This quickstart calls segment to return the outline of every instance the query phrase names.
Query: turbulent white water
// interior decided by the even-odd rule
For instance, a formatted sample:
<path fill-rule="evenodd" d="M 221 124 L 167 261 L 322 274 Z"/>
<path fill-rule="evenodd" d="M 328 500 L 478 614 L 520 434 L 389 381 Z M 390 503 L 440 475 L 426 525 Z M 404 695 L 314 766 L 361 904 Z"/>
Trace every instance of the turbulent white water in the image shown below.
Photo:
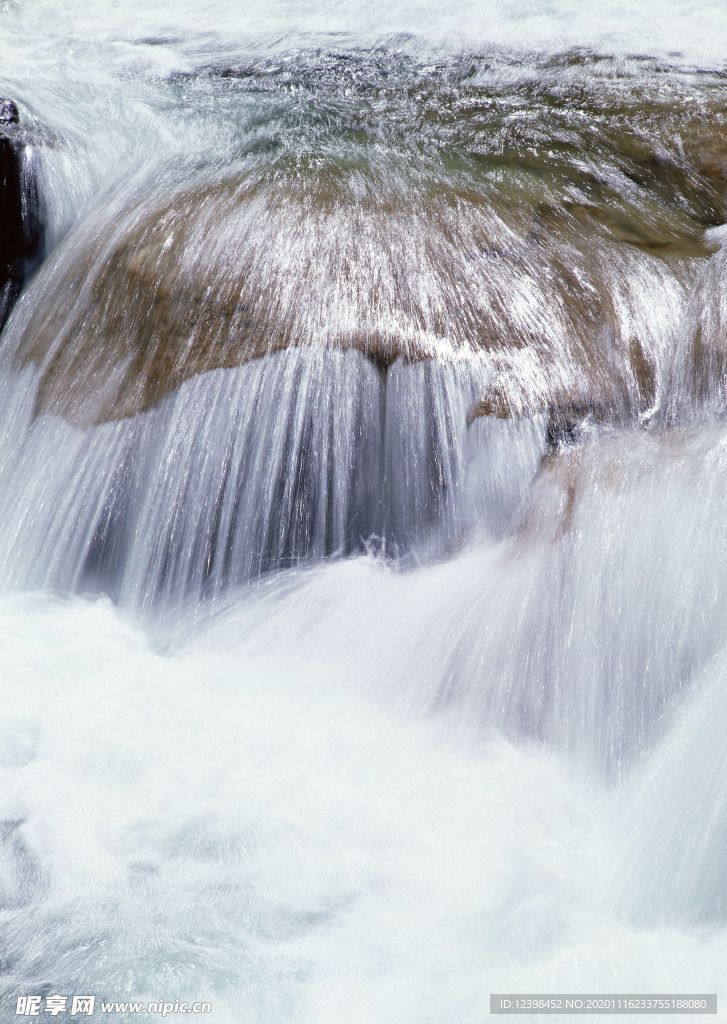
<path fill-rule="evenodd" d="M 169 1017 L 258 1024 L 473 1024 L 488 1015 L 490 992 L 717 993 L 727 1021 L 727 780 L 723 737 L 727 711 L 727 433 L 724 420 L 723 255 L 699 247 L 725 211 L 716 185 L 687 161 L 692 130 L 721 110 L 727 16 L 721 3 L 385 3 L 0 3 L 0 95 L 12 96 L 36 134 L 50 254 L 0 337 L 0 1023 L 14 1019 L 17 996 L 93 994 L 100 1000 L 210 1000 L 211 1015 Z M 452 289 L 438 307 L 434 221 L 407 237 L 417 202 L 406 207 L 378 264 L 374 229 L 347 281 L 368 270 L 380 295 L 412 252 L 429 262 L 410 294 L 431 295 L 431 322 L 419 327 L 439 358 L 381 366 L 354 349 L 295 347 L 191 376 L 134 415 L 74 421 L 42 406 L 42 369 L 16 359 L 38 309 L 53 339 L 93 323 L 104 300 L 75 266 L 108 258 L 99 224 L 120 223 L 147 194 L 234 171 L 289 186 L 333 169 L 362 188 L 425 197 L 457 189 L 472 250 L 457 254 Z M 552 378 L 580 382 L 578 357 L 623 390 L 610 418 L 587 417 L 580 445 L 544 460 L 548 414 L 536 407 Z M 479 280 L 494 326 L 513 343 L 510 354 L 457 348 L 457 318 Z M 467 417 L 492 384 L 511 375 L 535 405 L 523 418 Z M 636 340 L 656 377 L 647 402 L 618 361 Z M 349 295 L 341 284 L 335 308 L 292 289 L 323 335 Z M 485 246 L 464 203 L 476 192 L 496 241 Z M 592 217 L 599 204 L 613 213 L 594 243 L 572 211 Z M 594 321 L 603 349 L 582 356 L 579 330 Z M 55 304 L 68 286 L 82 313 Z M 148 1015 L 118 1010 L 104 1019 L 139 1021 Z"/>

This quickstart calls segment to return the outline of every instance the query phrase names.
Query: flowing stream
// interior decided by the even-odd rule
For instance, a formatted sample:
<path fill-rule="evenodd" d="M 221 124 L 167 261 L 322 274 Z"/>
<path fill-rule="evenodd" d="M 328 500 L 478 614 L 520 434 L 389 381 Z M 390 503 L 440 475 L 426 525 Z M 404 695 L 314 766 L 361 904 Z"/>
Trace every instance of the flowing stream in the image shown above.
<path fill-rule="evenodd" d="M 718 993 L 718 1020 L 727 1020 L 727 254 L 727 19 L 723 3 L 472 0 L 380 3 L 0 0 L 0 94 L 19 106 L 25 173 L 34 175 L 44 227 L 43 258 L 0 333 L 0 1024 L 18 1019 L 18 998 L 64 996 L 69 1021 L 72 996 L 95 995 L 95 1018 L 128 1022 L 161 1019 L 148 1002 L 210 1002 L 210 1013 L 165 1016 L 233 1024 L 475 1024 L 489 1015 L 489 993 Z"/>

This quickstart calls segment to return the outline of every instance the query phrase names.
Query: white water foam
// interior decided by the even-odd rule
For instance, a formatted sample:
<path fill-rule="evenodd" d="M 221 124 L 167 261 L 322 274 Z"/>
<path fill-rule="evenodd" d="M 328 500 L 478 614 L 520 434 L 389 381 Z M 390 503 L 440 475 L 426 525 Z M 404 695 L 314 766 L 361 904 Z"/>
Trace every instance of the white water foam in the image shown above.
<path fill-rule="evenodd" d="M 195 39 L 197 48 L 206 46 L 218 53 L 268 41 L 295 40 L 297 44 L 302 36 L 345 39 L 345 45 L 371 45 L 393 35 L 399 44 L 480 49 L 490 46 L 535 51 L 557 52 L 573 47 L 587 47 L 611 53 L 680 58 L 701 65 L 723 66 L 727 34 L 727 12 L 718 0 L 651 0 L 638 4 L 625 0 L 598 3 L 594 0 L 460 0 L 434 4 L 429 0 L 362 3 L 352 0 L 278 0 L 266 3 L 255 0 L 242 6 L 232 0 L 217 3 L 188 0 L 170 5 L 164 0 L 126 0 L 118 4 L 68 2 L 61 9 L 46 0 L 6 0 L 1 11 L 13 43 L 34 40 L 36 47 L 73 44 L 74 56 L 83 57 L 97 46 L 116 67 L 131 62 L 164 71 L 175 65 L 175 49 L 185 41 Z M 147 43 L 141 49 L 131 48 L 137 42 Z"/>
<path fill-rule="evenodd" d="M 210 999 L 214 1024 L 242 1021 L 473 1022 L 481 1019 L 491 991 L 713 991 L 720 986 L 727 943 L 724 930 L 702 933 L 678 925 L 693 877 L 661 894 L 662 905 L 675 910 L 678 923 L 643 929 L 639 916 L 632 925 L 611 877 L 629 819 L 601 782 L 583 780 L 539 745 L 512 747 L 490 733 L 392 713 L 359 689 L 355 652 L 338 633 L 340 595 L 366 593 L 375 600 L 358 624 L 359 638 L 389 629 L 404 645 L 419 629 L 417 601 L 406 600 L 406 585 L 383 564 L 368 560 L 313 570 L 309 584 L 277 595 L 281 613 L 260 633 L 258 593 L 171 656 L 154 653 L 145 637 L 121 622 L 109 602 L 9 594 L 0 600 L 0 635 L 5 667 L 0 683 L 2 790 L 1 802 L 3 991 L 88 992 L 114 999 Z M 283 620 L 297 633 L 315 621 L 319 627 L 314 651 L 293 651 L 269 638 Z M 670 774 L 641 808 L 642 826 L 648 829 L 673 791 Z M 631 859 L 646 877 L 653 863 L 651 846 L 637 847 Z M 407 613 L 398 623 L 385 620 L 391 587 Z M 387 647 L 379 646 L 379 673 L 389 673 Z"/>
<path fill-rule="evenodd" d="M 720 991 L 727 956 L 722 729 L 727 562 L 725 438 L 720 424 L 687 430 L 598 432 L 580 450 L 540 467 L 545 423 L 465 422 L 490 370 L 394 367 L 385 394 L 377 370 L 355 353 L 293 353 L 193 380 L 138 419 L 80 431 L 47 414 L 33 421 L 34 373 L 3 372 L 0 435 L 1 561 L 5 591 L 0 598 L 0 970 L 5 1012 L 19 993 L 94 992 L 100 998 L 212 1000 L 212 1021 L 410 1024 L 482 1021 L 490 991 Z M 210 60 L 379 41 L 426 56 L 459 49 L 556 52 L 575 46 L 723 67 L 727 20 L 722 4 L 610 4 L 279 4 L 51 4 L 0 3 L 1 86 L 65 139 L 42 158 L 57 239 L 113 180 L 160 152 L 170 161 L 228 154 L 216 124 L 184 123 L 184 85 L 170 110 L 169 74 Z M 638 328 L 668 352 L 683 294 L 655 272 Z M 296 568 L 290 523 L 304 523 L 306 556 L 342 553 L 378 531 L 395 539 L 409 559 L 365 556 Z M 306 517 L 296 520 L 301 447 L 312 452 Z M 48 594 L 108 585 L 123 609 L 102 598 Z M 243 398 L 262 387 L 282 397 L 260 409 Z M 264 548 L 279 571 L 249 582 Z M 243 495 L 253 513 L 238 524 L 231 494 Z M 366 461 L 366 495 L 357 494 L 355 454 Z M 168 604 L 161 622 L 151 614 L 152 593 Z"/>

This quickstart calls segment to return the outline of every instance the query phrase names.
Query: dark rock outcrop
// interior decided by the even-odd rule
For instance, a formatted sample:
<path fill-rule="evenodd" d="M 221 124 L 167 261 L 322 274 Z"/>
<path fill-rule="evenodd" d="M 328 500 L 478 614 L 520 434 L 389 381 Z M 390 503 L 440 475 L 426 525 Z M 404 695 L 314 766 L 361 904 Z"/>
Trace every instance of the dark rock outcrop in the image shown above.
<path fill-rule="evenodd" d="M 10 100 L 0 98 L 0 331 L 7 320 L 24 284 L 39 263 L 43 235 L 39 200 L 32 160 L 21 128 L 17 106 Z"/>

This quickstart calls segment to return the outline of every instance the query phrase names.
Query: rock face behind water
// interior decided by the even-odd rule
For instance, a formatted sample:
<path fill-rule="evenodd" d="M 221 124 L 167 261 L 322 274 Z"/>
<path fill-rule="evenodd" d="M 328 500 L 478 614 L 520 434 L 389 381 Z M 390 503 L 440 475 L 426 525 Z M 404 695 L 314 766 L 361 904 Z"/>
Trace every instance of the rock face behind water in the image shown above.
<path fill-rule="evenodd" d="M 148 408 L 188 378 L 214 368 L 231 367 L 290 346 L 322 346 L 358 350 L 384 369 L 396 360 L 487 358 L 510 408 L 521 414 L 556 403 L 588 402 L 615 409 L 641 409 L 655 400 L 659 332 L 643 296 L 678 305 L 693 274 L 694 253 L 669 247 L 659 254 L 614 236 L 584 207 L 529 205 L 450 182 L 428 181 L 356 167 L 327 167 L 284 173 L 259 172 L 176 187 L 153 188 L 140 200 L 137 192 L 103 214 L 96 210 L 57 253 L 16 351 L 18 365 L 35 364 L 40 370 L 37 411 L 53 411 L 80 425 L 131 416 Z"/>
<path fill-rule="evenodd" d="M 38 260 L 42 241 L 41 219 L 33 169 L 29 162 L 17 107 L 12 101 L 0 98 L 0 331 L 5 324 L 25 282 Z"/>
<path fill-rule="evenodd" d="M 685 379 L 681 386 L 691 396 L 698 407 L 715 407 L 722 413 L 727 405 L 727 250 L 723 248 L 702 267 L 696 279 L 686 308 L 681 342 L 683 351 L 682 364 Z"/>

